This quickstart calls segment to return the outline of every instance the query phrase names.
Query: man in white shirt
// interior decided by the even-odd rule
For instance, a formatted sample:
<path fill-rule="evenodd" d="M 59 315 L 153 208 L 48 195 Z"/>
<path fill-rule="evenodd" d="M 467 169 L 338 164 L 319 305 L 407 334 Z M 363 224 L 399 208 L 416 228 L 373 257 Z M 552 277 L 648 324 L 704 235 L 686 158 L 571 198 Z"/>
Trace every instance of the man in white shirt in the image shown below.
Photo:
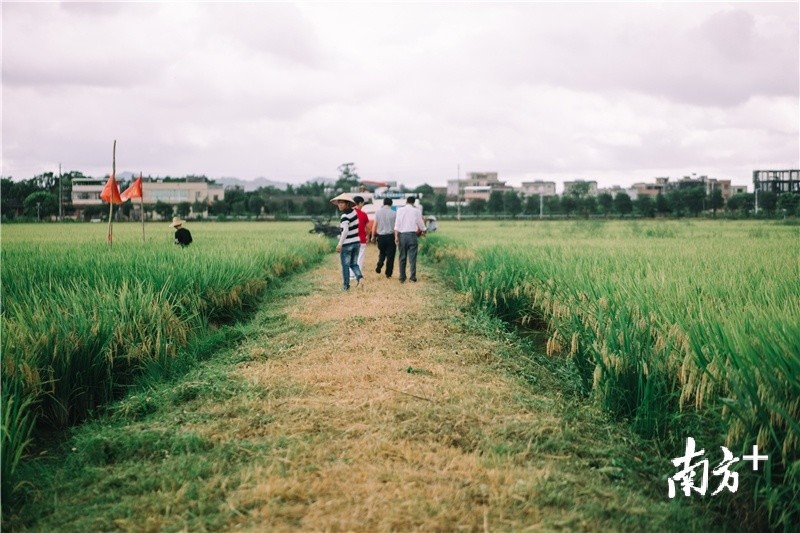
<path fill-rule="evenodd" d="M 375 212 L 375 220 L 371 230 L 371 238 L 377 242 L 379 253 L 376 272 L 380 274 L 385 261 L 386 268 L 385 273 L 386 278 L 391 278 L 393 273 L 396 248 L 394 233 L 394 228 L 396 220 L 396 213 L 392 208 L 393 200 L 386 197 L 383 201 L 383 206 Z"/>
<path fill-rule="evenodd" d="M 410 276 L 409 278 L 412 282 L 416 282 L 416 261 L 418 244 L 417 235 L 425 233 L 426 229 L 422 216 L 421 211 L 415 207 L 416 198 L 410 195 L 406 200 L 406 206 L 398 209 L 394 228 L 395 242 L 399 250 L 399 279 L 402 284 L 406 279 L 406 264 L 409 263 Z"/>

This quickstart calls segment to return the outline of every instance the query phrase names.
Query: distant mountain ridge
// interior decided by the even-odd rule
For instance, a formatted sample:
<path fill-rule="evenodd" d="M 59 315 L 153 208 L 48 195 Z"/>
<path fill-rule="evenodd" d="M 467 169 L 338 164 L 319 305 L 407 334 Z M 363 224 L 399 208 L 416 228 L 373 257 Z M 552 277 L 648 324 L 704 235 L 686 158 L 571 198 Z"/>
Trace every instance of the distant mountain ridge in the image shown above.
<path fill-rule="evenodd" d="M 214 181 L 226 187 L 231 186 L 237 186 L 242 188 L 246 191 L 250 192 L 262 187 L 273 187 L 280 190 L 286 190 L 288 183 L 268 179 L 263 177 L 259 177 L 253 180 L 245 180 L 233 177 L 223 177 L 219 178 L 213 178 Z"/>
<path fill-rule="evenodd" d="M 253 191 L 261 187 L 273 187 L 279 190 L 286 190 L 289 184 L 288 182 L 277 181 L 262 177 L 257 178 L 253 180 L 248 180 L 232 177 L 223 177 L 221 178 L 215 178 L 214 181 L 225 186 L 237 186 L 248 192 Z M 328 185 L 333 185 L 336 181 L 335 179 L 323 177 L 315 177 L 305 181 L 305 183 L 320 183 Z"/>
<path fill-rule="evenodd" d="M 225 187 L 231 187 L 236 186 L 240 187 L 247 192 L 251 192 L 263 187 L 273 187 L 279 190 L 285 191 L 290 183 L 273 180 L 263 177 L 259 177 L 252 180 L 247 180 L 234 177 L 221 177 L 219 178 L 208 178 L 211 180 Z M 132 181 L 140 174 L 129 171 L 123 171 L 116 174 L 116 178 L 121 181 Z M 314 177 L 305 181 L 305 183 L 321 183 L 327 185 L 331 185 L 335 184 L 336 180 L 331 178 L 321 177 Z"/>

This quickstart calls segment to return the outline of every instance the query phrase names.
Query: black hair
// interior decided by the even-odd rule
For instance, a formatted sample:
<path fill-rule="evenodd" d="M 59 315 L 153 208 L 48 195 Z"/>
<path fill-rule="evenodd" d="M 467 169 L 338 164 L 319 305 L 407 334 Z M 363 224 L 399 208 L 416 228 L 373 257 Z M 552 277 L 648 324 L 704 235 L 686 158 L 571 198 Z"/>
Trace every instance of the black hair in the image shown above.
<path fill-rule="evenodd" d="M 364 203 L 364 198 L 360 196 L 355 196 L 354 198 L 353 196 L 353 201 L 357 204 Z"/>
<path fill-rule="evenodd" d="M 407 201 L 407 203 L 412 205 L 415 203 L 416 197 L 412 196 L 409 196 L 406 201 Z"/>
<path fill-rule="evenodd" d="M 383 203 L 383 205 L 390 206 L 394 203 L 393 202 L 391 198 L 384 198 Z"/>

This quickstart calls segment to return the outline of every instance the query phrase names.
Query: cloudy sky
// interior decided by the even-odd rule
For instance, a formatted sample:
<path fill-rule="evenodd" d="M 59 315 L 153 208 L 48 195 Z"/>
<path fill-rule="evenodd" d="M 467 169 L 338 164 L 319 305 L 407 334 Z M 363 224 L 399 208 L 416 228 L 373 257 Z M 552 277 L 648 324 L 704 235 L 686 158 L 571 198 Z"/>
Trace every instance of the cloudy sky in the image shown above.
<path fill-rule="evenodd" d="M 298 183 L 317 176 L 336 177 L 339 164 L 353 161 L 361 178 L 438 185 L 471 171 L 495 171 L 512 185 L 525 180 L 597 179 L 602 185 L 625 185 L 659 176 L 681 177 L 695 172 L 748 185 L 756 168 L 798 168 L 800 161 L 799 3 L 567 3 L 451 3 L 379 4 L 150 2 L 146 3 L 14 3 L 2 2 L 2 175 L 22 180 L 59 167 L 98 177 L 110 173 L 113 141 L 117 139 L 117 170 L 154 175 L 265 178 Z"/>

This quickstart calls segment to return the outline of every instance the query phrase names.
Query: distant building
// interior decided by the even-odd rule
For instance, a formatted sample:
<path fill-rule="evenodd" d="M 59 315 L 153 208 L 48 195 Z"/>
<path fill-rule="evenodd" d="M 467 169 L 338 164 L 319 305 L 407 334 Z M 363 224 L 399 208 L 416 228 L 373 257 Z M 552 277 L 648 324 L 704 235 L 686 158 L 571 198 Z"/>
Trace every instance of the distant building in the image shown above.
<path fill-rule="evenodd" d="M 777 194 L 791 193 L 800 194 L 800 170 L 795 169 L 789 170 L 753 170 L 753 176 L 754 192 L 773 192 Z"/>
<path fill-rule="evenodd" d="M 704 175 L 698 177 L 695 173 L 691 176 L 685 176 L 678 180 L 667 184 L 667 190 L 673 190 L 690 189 L 698 187 L 706 189 L 708 177 Z"/>
<path fill-rule="evenodd" d="M 447 198 L 454 200 L 461 198 L 466 200 L 475 199 L 483 199 L 488 200 L 491 192 L 498 191 L 502 192 L 512 190 L 504 181 L 499 181 L 497 172 L 469 172 L 464 180 L 448 180 L 447 187 Z"/>
<path fill-rule="evenodd" d="M 535 195 L 546 196 L 556 196 L 556 182 L 537 180 L 536 181 L 524 182 L 521 183 L 520 192 L 525 196 L 531 196 Z"/>
<path fill-rule="evenodd" d="M 624 193 L 626 194 L 633 200 L 637 199 L 639 194 L 637 189 L 633 187 L 627 189 L 616 185 L 610 187 L 604 188 L 598 188 L 597 193 L 599 195 L 605 193 L 610 195 L 615 198 L 617 194 Z"/>
<path fill-rule="evenodd" d="M 187 178 L 163 180 L 144 178 L 142 188 L 144 204 L 154 204 L 159 201 L 174 205 L 184 202 L 194 203 L 199 202 L 211 204 L 224 199 L 224 187 L 204 178 Z M 87 206 L 104 204 L 100 196 L 108 178 L 97 179 L 93 178 L 77 178 L 72 181 L 72 202 L 76 209 L 76 216 L 80 217 L 81 210 Z M 140 200 L 132 200 L 134 207 L 138 206 Z M 126 184 L 121 184 L 119 192 L 123 192 Z"/>
<path fill-rule="evenodd" d="M 76 178 L 72 180 L 72 190 L 71 197 L 72 203 L 77 210 L 90 205 L 100 205 L 104 202 L 99 197 L 108 178 L 99 179 L 89 178 Z"/>
<path fill-rule="evenodd" d="M 469 202 L 478 199 L 488 201 L 492 191 L 492 186 L 467 186 L 463 188 L 462 196 L 465 201 Z"/>
<path fill-rule="evenodd" d="M 655 183 L 644 183 L 642 182 L 633 184 L 632 188 L 637 191 L 637 196 L 646 196 L 655 197 L 659 194 L 664 192 L 667 183 L 669 179 L 668 177 L 655 177 Z"/>
<path fill-rule="evenodd" d="M 670 177 L 659 177 L 655 178 L 655 183 L 645 183 L 641 182 L 633 184 L 632 189 L 635 190 L 638 196 L 646 196 L 655 197 L 659 194 L 668 192 L 674 190 L 688 189 L 698 187 L 703 188 L 708 196 L 716 189 L 721 190 L 723 198 L 726 200 L 736 193 L 741 187 L 732 186 L 731 180 L 709 178 L 705 175 L 698 176 L 694 174 L 691 176 L 685 176 L 679 180 L 672 182 L 669 181 Z"/>
<path fill-rule="evenodd" d="M 720 190 L 723 198 L 727 201 L 732 195 L 732 191 L 731 180 L 721 180 L 712 178 L 706 181 L 706 191 L 708 195 L 712 194 L 714 190 Z"/>
<path fill-rule="evenodd" d="M 727 201 L 734 194 L 732 189 L 731 180 L 725 180 L 713 178 L 704 175 L 697 177 L 691 177 L 687 176 L 667 187 L 668 190 L 685 188 L 700 187 L 704 189 L 706 194 L 710 196 L 714 190 L 720 190 L 724 199 Z"/>
<path fill-rule="evenodd" d="M 224 187 L 208 181 L 143 181 L 143 201 L 147 204 L 159 201 L 176 205 L 183 202 L 193 203 L 198 202 L 205 202 L 211 204 L 224 199 Z"/>
<path fill-rule="evenodd" d="M 447 195 L 447 187 L 439 186 L 434 186 L 433 189 L 433 193 L 435 196 L 442 195 Z"/>

